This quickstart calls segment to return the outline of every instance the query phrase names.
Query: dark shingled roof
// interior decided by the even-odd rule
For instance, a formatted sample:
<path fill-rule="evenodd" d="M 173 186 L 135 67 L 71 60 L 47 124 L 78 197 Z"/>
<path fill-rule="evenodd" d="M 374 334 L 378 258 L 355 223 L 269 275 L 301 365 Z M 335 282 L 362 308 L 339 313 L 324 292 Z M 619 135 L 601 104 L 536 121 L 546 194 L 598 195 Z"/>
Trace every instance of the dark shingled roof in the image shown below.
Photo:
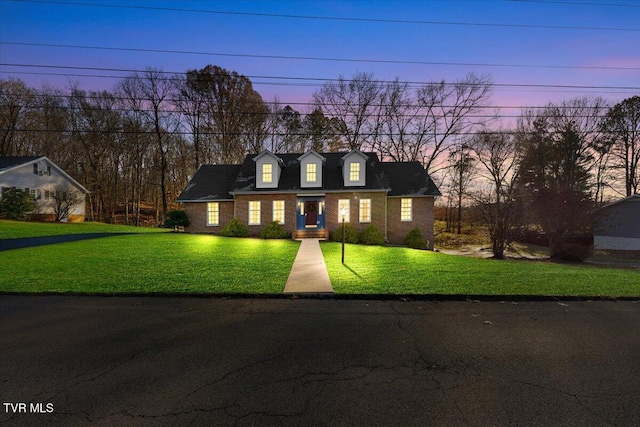
<path fill-rule="evenodd" d="M 298 159 L 304 153 L 290 153 L 288 154 L 275 154 L 283 160 L 285 166 L 282 170 L 277 189 L 256 189 L 256 164 L 253 159 L 256 155 L 247 155 L 244 160 L 241 171 L 232 188 L 231 192 L 240 192 L 251 191 L 260 192 L 287 191 L 313 191 L 313 188 L 300 188 L 300 164 Z M 341 153 L 318 153 L 327 159 L 323 167 L 322 187 L 314 190 L 327 191 L 335 190 L 356 189 L 378 190 L 389 188 L 389 183 L 375 153 L 365 153 L 368 157 L 366 164 L 366 186 L 344 187 L 342 169 L 339 164 L 341 158 L 349 153 Z"/>
<path fill-rule="evenodd" d="M 0 157 L 0 170 L 6 169 L 26 163 L 38 159 L 43 156 L 23 156 L 21 157 Z"/>
<path fill-rule="evenodd" d="M 349 153 L 342 152 L 338 153 L 320 153 L 326 160 L 323 169 L 323 184 L 321 188 L 300 188 L 300 164 L 298 159 L 303 153 L 276 154 L 286 166 L 282 169 L 277 188 L 256 189 L 256 163 L 253 159 L 257 154 L 246 155 L 242 165 L 203 165 L 198 170 L 180 196 L 176 201 L 204 201 L 232 199 L 231 193 L 254 192 L 284 192 L 358 190 L 386 190 L 389 196 L 437 196 L 441 195 L 436 186 L 419 162 L 380 162 L 375 153 L 364 153 L 368 158 L 366 164 L 366 186 L 345 187 L 340 160 Z"/>
<path fill-rule="evenodd" d="M 239 173 L 241 165 L 202 165 L 197 171 L 176 201 L 201 201 L 224 200 L 234 199 L 229 192 L 232 185 Z"/>
<path fill-rule="evenodd" d="M 390 181 L 391 189 L 387 196 L 421 196 L 425 195 L 440 196 L 441 194 L 434 182 L 419 162 L 416 161 L 412 162 L 385 162 L 381 163 Z"/>

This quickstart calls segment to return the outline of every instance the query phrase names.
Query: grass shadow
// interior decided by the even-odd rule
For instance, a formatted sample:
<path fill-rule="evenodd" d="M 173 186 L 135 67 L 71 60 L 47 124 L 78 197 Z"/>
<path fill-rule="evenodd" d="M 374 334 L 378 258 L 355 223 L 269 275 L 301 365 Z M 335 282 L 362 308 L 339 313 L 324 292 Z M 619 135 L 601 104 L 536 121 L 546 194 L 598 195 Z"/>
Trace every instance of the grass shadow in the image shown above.
<path fill-rule="evenodd" d="M 354 275 L 360 279 L 362 280 L 362 276 L 361 276 L 354 270 L 345 263 L 345 264 L 342 265 L 347 269 Z"/>

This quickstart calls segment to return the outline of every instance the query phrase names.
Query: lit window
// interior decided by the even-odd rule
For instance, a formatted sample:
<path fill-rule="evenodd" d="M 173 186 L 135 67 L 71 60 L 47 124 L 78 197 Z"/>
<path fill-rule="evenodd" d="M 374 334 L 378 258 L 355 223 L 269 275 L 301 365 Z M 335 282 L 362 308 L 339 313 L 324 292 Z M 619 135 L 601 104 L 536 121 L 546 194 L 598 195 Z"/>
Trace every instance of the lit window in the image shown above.
<path fill-rule="evenodd" d="M 307 182 L 316 182 L 317 176 L 316 164 L 314 163 L 310 163 L 306 164 L 306 178 Z"/>
<path fill-rule="evenodd" d="M 356 162 L 352 162 L 351 164 L 350 162 L 350 181 L 359 181 L 360 179 L 360 164 Z"/>
<path fill-rule="evenodd" d="M 260 225 L 261 221 L 261 202 L 259 201 L 250 201 L 249 204 L 249 220 L 248 224 L 251 225 Z"/>
<path fill-rule="evenodd" d="M 273 221 L 278 221 L 279 224 L 284 224 L 285 220 L 285 204 L 284 200 L 275 200 L 277 201 L 273 201 Z"/>
<path fill-rule="evenodd" d="M 371 199 L 360 199 L 359 220 L 359 222 L 363 223 L 367 222 L 371 222 Z"/>
<path fill-rule="evenodd" d="M 210 226 L 218 226 L 219 224 L 219 203 L 217 202 L 211 202 L 207 203 L 207 225 Z"/>
<path fill-rule="evenodd" d="M 338 221 L 341 222 L 343 221 L 343 211 L 344 213 L 344 221 L 346 222 L 350 222 L 350 200 L 348 199 L 339 199 L 338 208 Z"/>
<path fill-rule="evenodd" d="M 263 183 L 272 183 L 273 181 L 272 164 L 263 164 L 262 167 L 262 179 Z"/>
<path fill-rule="evenodd" d="M 412 221 L 412 199 L 408 198 L 408 199 L 403 198 L 402 200 L 401 198 L 401 221 Z"/>

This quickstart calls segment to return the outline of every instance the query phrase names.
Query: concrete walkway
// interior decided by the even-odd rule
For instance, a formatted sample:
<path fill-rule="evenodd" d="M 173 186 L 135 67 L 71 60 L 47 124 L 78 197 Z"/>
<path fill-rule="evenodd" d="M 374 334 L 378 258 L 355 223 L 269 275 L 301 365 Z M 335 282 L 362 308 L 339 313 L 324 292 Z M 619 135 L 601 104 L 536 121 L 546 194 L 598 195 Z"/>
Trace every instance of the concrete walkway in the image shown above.
<path fill-rule="evenodd" d="M 326 267 L 318 239 L 303 239 L 284 289 L 284 293 L 333 293 L 333 290 Z"/>

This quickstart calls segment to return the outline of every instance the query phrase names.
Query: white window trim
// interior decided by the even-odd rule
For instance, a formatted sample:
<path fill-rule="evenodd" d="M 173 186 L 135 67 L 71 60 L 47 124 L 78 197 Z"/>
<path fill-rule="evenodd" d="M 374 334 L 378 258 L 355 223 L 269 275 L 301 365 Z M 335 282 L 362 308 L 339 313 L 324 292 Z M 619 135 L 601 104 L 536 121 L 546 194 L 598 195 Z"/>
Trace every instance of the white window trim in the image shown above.
<path fill-rule="evenodd" d="M 284 225 L 285 223 L 285 219 L 286 215 L 285 214 L 286 210 L 285 208 L 286 204 L 284 200 L 274 200 L 272 203 L 272 218 L 274 221 L 278 221 L 279 224 Z M 281 220 L 276 219 L 276 212 L 282 212 L 282 216 Z M 282 205 L 282 209 L 280 209 L 276 210 L 276 203 L 281 201 Z"/>
<path fill-rule="evenodd" d="M 261 202 L 259 201 L 249 201 L 248 204 L 248 225 L 261 225 Z M 257 223 L 256 221 L 252 221 L 252 212 L 256 212 L 257 210 Z M 258 207 L 253 209 L 252 208 L 252 204 Z"/>
<path fill-rule="evenodd" d="M 345 207 L 346 211 L 344 221 L 348 223 L 350 222 L 350 199 L 339 199 L 338 202 L 338 222 L 341 224 L 343 220 L 342 216 L 340 212 L 343 206 Z"/>
<path fill-rule="evenodd" d="M 413 221 L 413 199 L 411 198 L 402 198 L 400 201 L 400 213 L 401 221 L 404 222 L 409 222 Z M 408 200 L 409 204 L 409 214 L 408 218 L 404 217 L 403 206 L 403 202 Z"/>
<path fill-rule="evenodd" d="M 262 182 L 265 184 L 272 184 L 273 182 L 273 173 L 274 173 L 273 169 L 274 169 L 272 164 L 270 163 L 263 163 L 262 166 Z M 269 175 L 269 179 L 264 179 L 267 174 Z M 266 170 L 268 166 L 270 170 L 267 172 Z"/>
<path fill-rule="evenodd" d="M 219 202 L 208 202 L 207 205 L 207 226 L 219 226 L 220 212 L 220 207 Z M 210 222 L 212 212 L 213 213 L 215 213 L 217 217 L 217 222 Z M 211 207 L 215 207 L 215 209 L 210 209 Z"/>
<path fill-rule="evenodd" d="M 371 199 L 360 199 L 359 206 L 359 222 L 362 223 L 369 223 L 371 222 L 372 212 L 372 206 Z M 365 210 L 363 208 L 363 202 L 366 202 L 364 201 L 368 202 L 368 218 L 363 218 L 363 214 Z"/>
<path fill-rule="evenodd" d="M 310 162 L 306 164 L 306 168 L 305 166 L 306 172 L 306 182 L 309 183 L 317 183 L 318 173 L 318 168 L 316 163 Z M 309 179 L 310 175 L 311 174 L 312 174 L 314 179 L 313 180 Z M 309 170 L 312 169 L 314 170 Z"/>

